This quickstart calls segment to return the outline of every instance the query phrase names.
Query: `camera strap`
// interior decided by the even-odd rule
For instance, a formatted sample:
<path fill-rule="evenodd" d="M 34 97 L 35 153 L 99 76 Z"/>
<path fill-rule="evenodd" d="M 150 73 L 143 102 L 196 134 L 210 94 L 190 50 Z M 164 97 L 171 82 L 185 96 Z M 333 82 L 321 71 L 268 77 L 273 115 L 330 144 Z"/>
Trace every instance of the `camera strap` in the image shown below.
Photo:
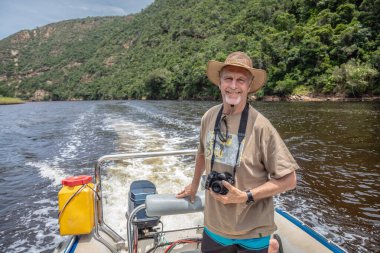
<path fill-rule="evenodd" d="M 235 175 L 238 162 L 240 153 L 240 147 L 245 135 L 248 119 L 249 109 L 249 105 L 247 102 L 242 113 L 239 125 L 238 136 L 238 148 L 233 173 L 233 178 L 235 178 Z M 215 160 L 215 153 L 216 137 L 221 130 L 220 129 L 220 121 L 222 116 L 223 108 L 223 104 L 218 114 L 215 122 L 214 131 L 214 135 L 213 150 L 211 160 L 211 167 L 210 171 L 214 170 L 213 169 L 214 164 Z M 226 139 L 228 139 L 228 136 L 226 136 Z M 256 118 L 257 117 L 255 117 L 254 122 Z"/>

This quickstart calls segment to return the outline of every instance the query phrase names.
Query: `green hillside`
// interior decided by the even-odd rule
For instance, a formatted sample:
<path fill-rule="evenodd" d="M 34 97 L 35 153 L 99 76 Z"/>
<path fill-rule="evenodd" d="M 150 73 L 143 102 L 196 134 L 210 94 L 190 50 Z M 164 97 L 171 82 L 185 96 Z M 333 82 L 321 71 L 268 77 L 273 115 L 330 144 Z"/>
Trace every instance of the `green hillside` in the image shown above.
<path fill-rule="evenodd" d="M 369 95 L 380 95 L 379 77 L 380 65 L 380 23 L 380 0 L 353 1 L 345 0 L 318 1 L 306 0 L 287 0 L 283 1 L 267 0 L 157 0 L 151 5 L 135 16 L 90 18 L 60 22 L 32 30 L 25 30 L 0 41 L 0 95 L 31 99 L 121 99 L 146 97 L 152 99 L 205 99 L 218 97 L 218 90 L 208 82 L 204 72 L 208 59 L 223 60 L 230 52 L 238 50 L 245 51 L 253 58 L 255 67 L 267 69 L 269 76 L 268 84 L 256 95 L 286 95 L 300 92 L 305 93 L 354 96 Z"/>

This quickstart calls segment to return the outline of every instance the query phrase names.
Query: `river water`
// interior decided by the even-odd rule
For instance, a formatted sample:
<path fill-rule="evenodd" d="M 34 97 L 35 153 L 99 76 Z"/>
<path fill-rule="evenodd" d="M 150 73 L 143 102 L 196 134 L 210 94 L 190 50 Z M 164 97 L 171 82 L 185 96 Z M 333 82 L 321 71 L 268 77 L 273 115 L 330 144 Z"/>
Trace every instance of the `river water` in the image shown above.
<path fill-rule="evenodd" d="M 60 181 L 67 176 L 83 174 L 93 175 L 94 162 L 102 155 L 123 152 L 137 152 L 196 148 L 197 144 L 200 119 L 203 113 L 217 102 L 172 101 L 93 101 L 89 102 L 56 102 L 30 103 L 0 107 L 0 252 L 51 252 L 63 238 L 59 237 L 57 219 L 57 194 L 61 186 Z M 297 189 L 279 196 L 275 200 L 276 205 L 296 216 L 314 229 L 350 252 L 379 252 L 380 238 L 379 234 L 380 222 L 380 103 L 274 103 L 256 102 L 251 104 L 268 118 L 277 129 L 300 166 Z M 137 179 L 149 179 L 157 185 L 159 193 L 176 192 L 191 181 L 194 162 L 188 157 L 127 161 L 117 164 L 111 162 L 103 172 L 103 190 L 106 223 L 125 237 L 126 230 L 125 212 L 127 211 L 128 189 L 131 182 Z M 200 224 L 202 220 L 201 213 L 181 218 L 181 225 Z M 164 220 L 169 227 L 179 222 L 175 215 Z"/>

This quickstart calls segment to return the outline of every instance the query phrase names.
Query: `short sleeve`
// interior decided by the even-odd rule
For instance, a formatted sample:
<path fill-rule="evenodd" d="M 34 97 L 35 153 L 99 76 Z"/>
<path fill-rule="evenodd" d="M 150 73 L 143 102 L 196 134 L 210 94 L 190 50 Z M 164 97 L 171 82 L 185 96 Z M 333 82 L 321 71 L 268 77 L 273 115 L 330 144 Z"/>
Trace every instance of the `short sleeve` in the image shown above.
<path fill-rule="evenodd" d="M 271 178 L 277 179 L 282 177 L 294 171 L 299 168 L 299 167 L 292 155 L 286 146 L 284 142 L 274 127 L 269 123 L 266 127 L 262 129 L 261 147 L 262 161 Z"/>
<path fill-rule="evenodd" d="M 205 116 L 207 115 L 203 115 L 202 120 L 201 118 L 201 123 L 199 135 L 199 141 L 197 154 L 204 154 L 204 150 L 205 150 L 204 144 L 202 140 L 203 140 L 203 136 L 205 133 Z"/>

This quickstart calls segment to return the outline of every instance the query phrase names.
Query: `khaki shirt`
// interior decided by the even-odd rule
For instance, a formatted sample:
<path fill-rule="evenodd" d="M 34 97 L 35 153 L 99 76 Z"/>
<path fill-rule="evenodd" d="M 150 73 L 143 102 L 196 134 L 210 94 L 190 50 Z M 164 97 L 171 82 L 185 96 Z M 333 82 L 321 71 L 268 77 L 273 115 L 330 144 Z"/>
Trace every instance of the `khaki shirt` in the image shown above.
<path fill-rule="evenodd" d="M 278 179 L 290 173 L 299 168 L 299 167 L 275 129 L 267 119 L 250 106 L 248 120 L 245 137 L 241 145 L 240 150 L 241 150 L 235 177 L 235 187 L 243 191 L 257 187 L 265 183 L 271 178 Z M 260 200 L 252 204 L 241 203 L 237 204 L 223 204 L 212 198 L 207 189 L 206 193 L 205 218 L 205 226 L 211 231 L 222 236 L 230 238 L 258 238 L 272 234 L 277 229 L 274 220 L 274 206 L 272 197 Z M 218 137 L 216 138 L 215 153 L 214 171 L 221 172 L 228 172 L 233 174 L 233 169 L 236 159 L 238 144 L 238 140 L 237 135 L 240 122 L 241 114 L 227 115 L 227 121 L 229 138 L 225 143 L 221 142 Z M 214 130 L 216 117 L 222 105 L 217 105 L 208 110 L 202 118 L 201 123 L 200 143 L 198 149 L 198 153 L 204 154 L 205 160 L 206 174 L 210 174 L 214 137 Z M 222 121 L 221 126 L 221 131 L 225 134 L 225 125 Z"/>

